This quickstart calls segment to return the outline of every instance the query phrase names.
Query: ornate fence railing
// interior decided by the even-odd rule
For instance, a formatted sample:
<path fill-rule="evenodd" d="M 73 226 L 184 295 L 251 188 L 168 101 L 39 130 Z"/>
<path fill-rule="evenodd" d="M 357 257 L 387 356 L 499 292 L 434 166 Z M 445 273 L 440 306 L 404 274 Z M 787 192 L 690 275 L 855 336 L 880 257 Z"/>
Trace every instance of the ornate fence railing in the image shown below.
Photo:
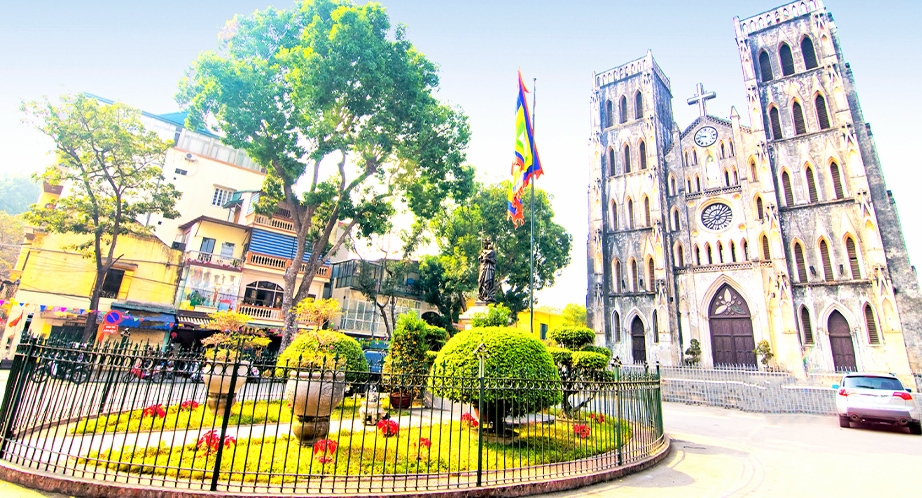
<path fill-rule="evenodd" d="M 658 375 L 654 372 L 617 371 L 601 380 L 581 380 L 577 391 L 555 379 L 521 376 L 505 378 L 483 377 L 474 372 L 447 372 L 435 367 L 427 375 L 371 374 L 366 372 L 314 370 L 276 361 L 275 356 L 247 353 L 232 361 L 216 362 L 199 353 L 167 354 L 141 347 L 70 347 L 31 341 L 19 346 L 0 408 L 0 459 L 25 469 L 52 473 L 61 477 L 177 489 L 276 494 L 297 493 L 353 495 L 448 490 L 528 483 L 595 474 L 650 459 L 665 449 Z M 542 408 L 535 399 L 557 399 L 568 392 L 571 402 Z M 567 414 L 562 407 L 582 406 Z M 323 401 L 342 394 L 342 401 Z"/>

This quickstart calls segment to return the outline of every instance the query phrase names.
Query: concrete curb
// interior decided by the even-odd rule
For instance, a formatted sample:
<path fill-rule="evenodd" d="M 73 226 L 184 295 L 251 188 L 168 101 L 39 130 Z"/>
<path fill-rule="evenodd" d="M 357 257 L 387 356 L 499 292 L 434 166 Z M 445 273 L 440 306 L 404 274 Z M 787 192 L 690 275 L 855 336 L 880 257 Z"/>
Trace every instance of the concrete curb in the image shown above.
<path fill-rule="evenodd" d="M 232 492 L 216 492 L 122 484 L 62 476 L 53 473 L 26 468 L 0 460 L 0 479 L 36 490 L 59 493 L 78 497 L 99 498 L 262 498 L 325 497 L 338 495 L 300 495 L 291 493 L 271 494 Z M 570 490 L 612 480 L 647 469 L 661 462 L 671 452 L 671 440 L 668 435 L 664 435 L 664 444 L 658 452 L 642 460 L 617 468 L 586 475 L 551 480 L 508 485 L 421 492 L 406 492 L 360 496 L 367 497 L 437 498 L 446 497 L 472 498 L 515 497 Z"/>

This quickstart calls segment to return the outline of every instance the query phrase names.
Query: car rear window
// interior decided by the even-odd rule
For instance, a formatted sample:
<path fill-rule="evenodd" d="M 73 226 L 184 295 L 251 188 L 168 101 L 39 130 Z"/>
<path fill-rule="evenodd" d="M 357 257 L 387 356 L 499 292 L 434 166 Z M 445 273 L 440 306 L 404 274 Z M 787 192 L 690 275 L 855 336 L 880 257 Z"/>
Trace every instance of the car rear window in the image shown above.
<path fill-rule="evenodd" d="M 903 390 L 903 386 L 899 380 L 891 378 L 871 376 L 852 376 L 844 378 L 844 387 L 850 388 L 878 389 L 883 390 Z"/>

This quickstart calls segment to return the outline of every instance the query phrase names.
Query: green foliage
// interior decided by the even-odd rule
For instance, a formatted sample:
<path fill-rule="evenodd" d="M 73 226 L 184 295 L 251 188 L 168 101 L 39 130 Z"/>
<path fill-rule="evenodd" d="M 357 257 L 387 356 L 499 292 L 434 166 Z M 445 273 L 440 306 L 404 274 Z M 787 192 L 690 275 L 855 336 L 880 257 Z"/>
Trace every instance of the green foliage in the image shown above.
<path fill-rule="evenodd" d="M 399 316 L 390 342 L 389 353 L 385 360 L 382 371 L 387 374 L 422 376 L 426 375 L 427 369 L 425 363 L 425 354 L 428 350 L 427 335 L 427 330 L 430 326 L 426 323 L 413 312 L 409 312 Z"/>
<path fill-rule="evenodd" d="M 560 402 L 559 377 L 551 355 L 543 343 L 527 333 L 508 327 L 477 327 L 457 333 L 448 342 L 437 355 L 434 371 L 438 375 L 430 378 L 429 387 L 435 395 L 461 402 L 476 404 L 480 395 L 472 386 L 469 379 L 478 377 L 479 371 L 479 356 L 475 353 L 482 343 L 485 356 L 485 377 L 490 378 L 515 378 L 546 379 L 546 384 L 534 383 L 535 388 L 512 391 L 507 389 L 495 388 L 488 384 L 484 394 L 484 402 L 496 404 L 507 414 L 521 414 L 535 412 L 554 405 Z"/>
<path fill-rule="evenodd" d="M 10 271 L 15 265 L 20 253 L 19 245 L 22 244 L 24 235 L 24 224 L 21 216 L 13 216 L 3 211 L 0 211 L 0 279 L 7 280 L 10 276 Z"/>
<path fill-rule="evenodd" d="M 474 313 L 471 318 L 471 323 L 473 327 L 504 327 L 509 325 L 512 315 L 511 310 L 503 304 L 488 304 L 486 313 Z"/>
<path fill-rule="evenodd" d="M 593 330 L 583 326 L 565 326 L 555 328 L 548 332 L 548 338 L 554 342 L 567 349 L 578 350 L 588 345 L 592 344 L 595 338 L 595 333 Z"/>
<path fill-rule="evenodd" d="M 590 345 L 586 345 L 582 347 L 581 346 L 580 351 L 589 351 L 599 353 L 605 355 L 607 360 L 610 360 L 612 355 L 612 351 L 606 347 L 600 346 Z"/>
<path fill-rule="evenodd" d="M 561 313 L 563 317 L 563 323 L 567 326 L 578 326 L 585 327 L 587 324 L 587 311 L 585 307 L 581 305 L 572 303 L 566 305 L 563 309 Z"/>
<path fill-rule="evenodd" d="M 436 256 L 426 255 L 420 260 L 419 271 L 420 276 L 419 285 L 423 300 L 435 306 L 439 311 L 445 320 L 446 328 L 453 327 L 453 323 L 458 322 L 460 314 L 464 311 L 466 300 L 465 293 L 471 291 L 476 285 L 476 275 L 471 274 L 470 269 L 466 264 L 462 264 L 460 259 L 446 255 Z"/>
<path fill-rule="evenodd" d="M 477 185 L 477 190 L 470 200 L 450 210 L 438 213 L 432 222 L 440 250 L 439 265 L 433 268 L 429 279 L 424 279 L 424 293 L 431 304 L 453 310 L 462 293 L 476 291 L 478 271 L 478 258 L 484 236 L 493 241 L 497 256 L 495 279 L 499 289 L 496 295 L 497 302 L 508 306 L 514 316 L 529 307 L 528 299 L 530 278 L 530 231 L 526 228 L 515 229 L 510 221 L 506 219 L 508 182 L 493 185 Z M 548 195 L 540 189 L 535 189 L 535 290 L 553 285 L 560 270 L 569 265 L 572 237 L 563 226 L 553 223 L 554 214 Z M 523 206 L 530 212 L 531 192 L 527 189 L 523 199 Z"/>
<path fill-rule="evenodd" d="M 23 175 L 7 173 L 0 173 L 0 211 L 13 215 L 17 215 L 24 212 L 29 209 L 29 206 L 37 201 L 40 191 L 39 185 L 27 176 Z"/>
<path fill-rule="evenodd" d="M 702 353 L 699 341 L 696 339 L 692 339 L 690 342 L 689 348 L 686 349 L 685 354 L 685 364 L 692 366 L 698 365 L 701 359 Z"/>
<path fill-rule="evenodd" d="M 573 352 L 568 349 L 557 347 L 548 347 L 548 351 L 551 355 L 555 364 L 570 364 L 572 361 L 572 354 Z"/>
<path fill-rule="evenodd" d="M 462 111 L 442 104 L 433 96 L 438 87 L 437 67 L 407 41 L 402 25 L 393 29 L 383 7 L 377 3 L 355 4 L 347 0 L 305 0 L 291 10 L 266 9 L 247 16 L 237 16 L 222 30 L 220 50 L 201 54 L 181 83 L 177 100 L 190 110 L 189 125 L 197 128 L 214 121 L 225 143 L 244 150 L 268 172 L 258 210 L 274 210 L 281 201 L 291 209 L 297 242 L 292 259 L 296 265 L 286 269 L 283 304 L 286 325 L 282 348 L 286 347 L 297 330 L 296 317 L 289 313 L 291 306 L 307 297 L 315 271 L 325 257 L 336 251 L 355 229 L 362 238 L 387 232 L 395 201 L 403 202 L 418 219 L 430 219 L 450 201 L 465 198 L 472 188 L 473 169 L 464 163 L 470 131 Z M 310 254 L 301 284 L 295 279 L 305 253 Z M 339 239 L 331 239 L 338 226 Z"/>
<path fill-rule="evenodd" d="M 768 366 L 774 356 L 771 350 L 771 346 L 767 340 L 761 340 L 756 346 L 756 347 L 752 352 L 760 357 L 760 361 L 764 366 Z"/>
<path fill-rule="evenodd" d="M 608 364 L 608 356 L 601 353 L 590 351 L 572 351 L 572 368 L 585 371 L 600 371 L 605 369 Z"/>
<path fill-rule="evenodd" d="M 315 330 L 304 332 L 297 336 L 290 346 L 278 356 L 276 376 L 285 376 L 290 369 L 328 368 L 332 367 L 346 369 L 346 382 L 361 382 L 367 377 L 364 373 L 370 371 L 361 346 L 356 340 L 344 334 L 329 330 Z"/>

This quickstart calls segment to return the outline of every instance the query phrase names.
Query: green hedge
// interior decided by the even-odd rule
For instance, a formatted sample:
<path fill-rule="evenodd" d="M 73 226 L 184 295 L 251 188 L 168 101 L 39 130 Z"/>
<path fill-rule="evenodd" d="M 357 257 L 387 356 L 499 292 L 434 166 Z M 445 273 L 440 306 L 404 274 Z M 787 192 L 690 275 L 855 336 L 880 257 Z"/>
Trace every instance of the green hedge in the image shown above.
<path fill-rule="evenodd" d="M 581 370 L 604 370 L 608 364 L 608 357 L 600 353 L 589 351 L 574 351 L 572 354 L 572 364 L 573 368 Z"/>
<path fill-rule="evenodd" d="M 362 349 L 356 340 L 339 332 L 322 330 L 303 332 L 297 336 L 287 348 L 278 357 L 276 375 L 286 375 L 286 367 L 290 368 L 309 369 L 313 366 L 317 367 L 332 358 L 336 358 L 345 370 L 347 382 L 360 382 L 366 380 L 369 368 Z"/>
<path fill-rule="evenodd" d="M 605 347 L 592 345 L 582 346 L 581 351 L 589 351 L 598 353 L 602 354 L 606 356 L 607 360 L 610 360 L 612 355 L 612 351 Z"/>
<path fill-rule="evenodd" d="M 548 338 L 562 347 L 573 350 L 577 350 L 587 345 L 591 345 L 595 339 L 595 333 L 591 328 L 576 326 L 566 326 L 553 329 L 548 333 Z"/>
<path fill-rule="evenodd" d="M 561 402 L 560 379 L 552 357 L 545 345 L 533 336 L 509 327 L 485 327 L 470 329 L 456 334 L 442 349 L 437 357 L 428 388 L 435 394 L 459 402 L 476 404 L 479 400 L 478 380 L 479 360 L 475 352 L 482 343 L 485 348 L 485 376 L 488 380 L 484 394 L 484 402 L 501 406 L 506 415 L 515 415 L 536 412 Z M 518 378 L 537 379 L 529 383 L 530 389 L 511 389 L 513 383 L 502 378 Z"/>

